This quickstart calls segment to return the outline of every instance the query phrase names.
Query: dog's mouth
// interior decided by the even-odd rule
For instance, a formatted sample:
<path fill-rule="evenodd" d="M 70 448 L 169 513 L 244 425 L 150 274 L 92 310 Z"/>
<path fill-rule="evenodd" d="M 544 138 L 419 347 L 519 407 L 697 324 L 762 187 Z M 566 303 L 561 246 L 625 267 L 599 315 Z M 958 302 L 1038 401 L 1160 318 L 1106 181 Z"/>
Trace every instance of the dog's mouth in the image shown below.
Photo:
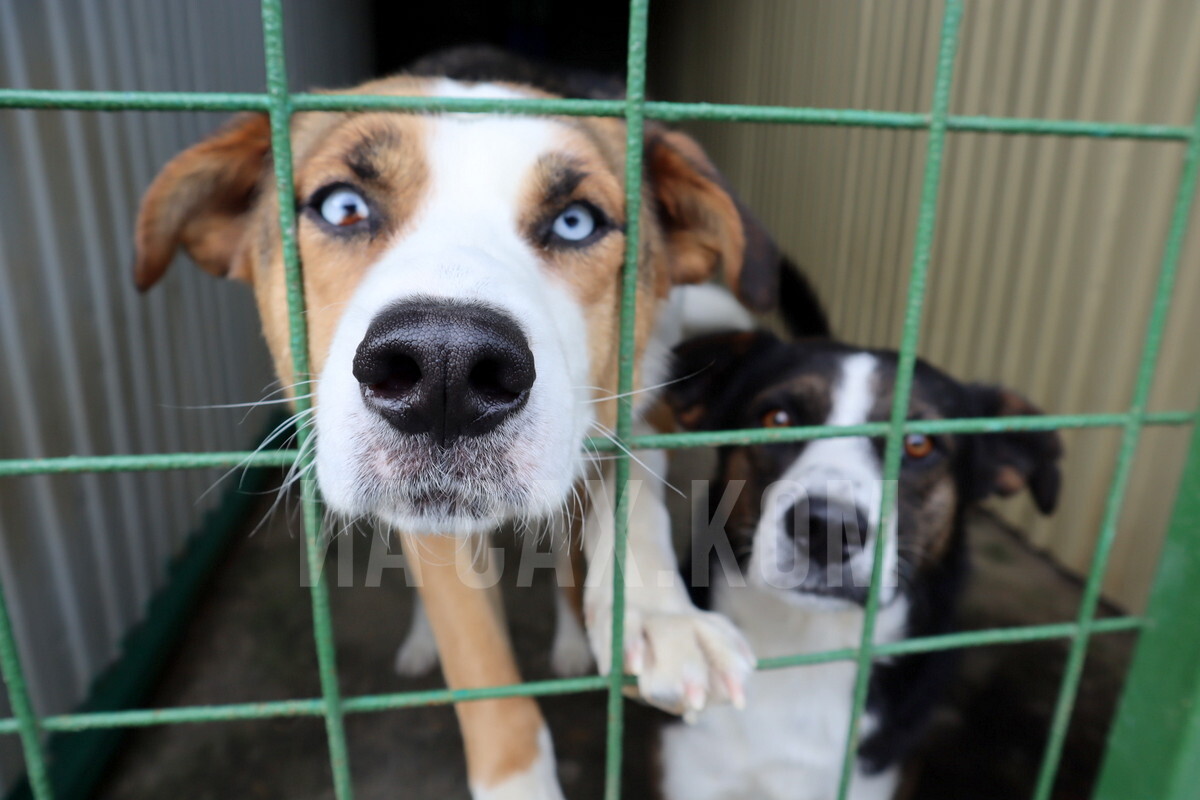
<path fill-rule="evenodd" d="M 794 588 L 792 593 L 803 601 L 816 601 L 818 605 L 844 607 L 846 604 L 864 608 L 868 598 L 868 591 L 867 587 L 849 586 L 831 586 L 814 583 L 810 585 L 801 585 Z"/>
<path fill-rule="evenodd" d="M 871 565 L 868 560 L 860 558 L 851 561 L 829 565 L 818 564 L 808 558 L 799 546 L 796 553 L 790 556 L 777 552 L 775 569 L 759 567 L 770 575 L 763 582 L 802 605 L 845 608 L 847 604 L 855 606 L 864 606 L 867 600 Z"/>
<path fill-rule="evenodd" d="M 562 507 L 582 467 L 582 436 L 570 431 L 547 430 L 544 414 L 539 412 L 535 397 L 527 407 L 487 433 L 444 441 L 433 435 L 404 433 L 361 407 L 334 416 L 326 406 L 327 420 L 333 420 L 318 434 L 317 461 L 321 490 L 331 510 L 347 516 L 370 518 L 395 529 L 416 535 L 467 535 L 487 532 L 508 520 L 541 518 Z"/>
<path fill-rule="evenodd" d="M 520 507 L 527 495 L 524 491 L 515 491 L 496 493 L 477 493 L 419 488 L 408 492 L 402 503 L 398 503 L 388 516 L 408 518 L 418 521 L 415 525 L 409 525 L 418 532 L 435 532 L 439 529 L 448 528 L 450 532 L 466 523 L 492 522 L 510 515 L 513 510 Z"/>
<path fill-rule="evenodd" d="M 360 500 L 366 513 L 413 533 L 452 533 L 471 532 L 484 525 L 494 526 L 497 521 L 527 513 L 537 502 L 541 493 L 535 482 L 523 478 L 525 471 L 516 459 L 512 432 L 501 429 L 488 436 L 444 446 L 425 436 L 387 436 L 369 448 L 360 461 L 361 471 L 357 481 L 362 490 Z"/>

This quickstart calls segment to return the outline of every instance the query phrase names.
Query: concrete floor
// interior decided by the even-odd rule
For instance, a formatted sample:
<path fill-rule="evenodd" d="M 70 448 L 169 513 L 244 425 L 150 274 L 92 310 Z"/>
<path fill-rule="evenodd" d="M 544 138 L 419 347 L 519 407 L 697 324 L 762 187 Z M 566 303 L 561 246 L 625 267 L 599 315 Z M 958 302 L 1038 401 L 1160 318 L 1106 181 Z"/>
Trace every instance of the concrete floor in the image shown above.
<path fill-rule="evenodd" d="M 275 513 L 252 535 L 243 532 L 214 577 L 199 611 L 186 624 L 185 642 L 148 704 L 153 707 L 307 698 L 319 696 L 308 590 L 302 585 L 303 551 L 294 514 Z M 1062 642 L 975 649 L 965 653 L 961 674 L 930 735 L 915 793 L 916 798 L 1004 799 L 1027 797 L 1037 769 L 1066 648 Z M 317 717 L 159 727 L 132 733 L 98 796 L 110 800 L 268 798 L 319 800 L 333 797 L 323 722 Z M 356 795 L 360 798 L 468 798 L 460 743 L 452 709 L 435 707 L 349 715 L 346 724 Z M 411 598 L 400 570 L 384 570 L 381 586 L 366 587 L 367 536 L 355 538 L 352 579 L 331 589 L 342 692 L 348 696 L 440 687 L 440 676 L 401 680 L 392 670 L 393 656 L 407 625 Z M 977 571 L 965 607 L 965 625 L 974 628 L 1066 621 L 1074 616 L 1080 593 L 1077 585 L 988 518 L 981 517 L 972 530 Z M 1064 800 L 1087 797 L 1130 646 L 1129 636 L 1105 637 L 1093 647 L 1055 797 Z M 592 694 L 548 698 L 542 703 L 555 738 L 562 784 L 571 800 L 601 797 L 604 753 L 604 698 Z M 525 677 L 550 678 L 547 656 L 552 624 L 551 574 L 543 569 L 531 589 L 506 589 L 506 606 Z M 626 739 L 626 797 L 648 798 L 650 752 L 658 714 L 628 702 L 630 724 Z"/>

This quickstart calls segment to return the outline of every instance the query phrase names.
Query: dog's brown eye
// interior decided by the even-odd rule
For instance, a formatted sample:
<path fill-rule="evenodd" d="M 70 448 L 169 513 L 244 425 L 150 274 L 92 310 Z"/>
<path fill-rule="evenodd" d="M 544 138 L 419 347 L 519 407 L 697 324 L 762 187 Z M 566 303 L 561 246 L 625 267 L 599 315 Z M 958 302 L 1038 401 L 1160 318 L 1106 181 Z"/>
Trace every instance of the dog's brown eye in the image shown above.
<path fill-rule="evenodd" d="M 934 443 L 932 438 L 928 435 L 917 433 L 907 434 L 904 440 L 904 446 L 906 455 L 913 459 L 922 459 L 931 454 L 934 448 Z"/>
<path fill-rule="evenodd" d="M 785 409 L 773 409 L 762 416 L 762 423 L 765 428 L 772 428 L 787 427 L 793 424 L 791 415 Z"/>

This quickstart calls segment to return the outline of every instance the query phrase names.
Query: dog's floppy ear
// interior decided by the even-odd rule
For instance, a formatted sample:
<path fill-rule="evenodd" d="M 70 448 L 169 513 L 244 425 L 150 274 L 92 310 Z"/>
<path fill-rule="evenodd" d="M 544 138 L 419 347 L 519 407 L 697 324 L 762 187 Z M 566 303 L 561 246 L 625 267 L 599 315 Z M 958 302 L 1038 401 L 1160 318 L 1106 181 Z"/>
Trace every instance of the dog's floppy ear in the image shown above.
<path fill-rule="evenodd" d="M 728 285 L 748 308 L 762 312 L 773 307 L 777 296 L 781 254 L 762 226 L 749 215 L 728 189 L 698 143 L 683 133 L 652 125 L 647 133 L 646 170 L 666 235 L 673 283 L 679 284 L 704 282 L 720 271 Z"/>
<path fill-rule="evenodd" d="M 1028 487 L 1040 512 L 1048 515 L 1056 507 L 1061 481 L 1059 462 L 1063 454 L 1061 438 L 1056 431 L 1010 431 L 994 434 L 976 434 L 973 452 L 973 492 L 976 500 L 992 494 L 1008 497 Z M 981 417 L 1029 416 L 1042 414 L 1041 410 L 1017 393 L 1002 387 L 973 384 L 967 387 L 971 397 L 972 414 Z"/>
<path fill-rule="evenodd" d="M 245 278 L 233 262 L 245 228 L 246 220 L 269 160 L 270 130 L 267 115 L 255 113 L 240 115 L 207 139 L 178 155 L 166 165 L 152 183 L 142 199 L 135 231 L 136 257 L 134 273 L 135 284 L 141 290 L 149 289 L 162 277 L 177 249 L 182 246 L 200 267 L 213 275 Z"/>
<path fill-rule="evenodd" d="M 780 290 L 786 258 L 761 222 L 732 194 L 743 228 L 745 241 L 741 271 L 734 280 L 730 278 L 730 286 L 736 289 L 738 296 L 747 307 L 758 312 L 771 311 L 780 301 Z"/>
<path fill-rule="evenodd" d="M 732 331 L 703 336 L 683 342 L 674 351 L 673 381 L 666 387 L 665 398 L 681 428 L 692 430 L 717 429 L 724 427 L 729 396 L 739 387 L 733 377 L 734 372 L 782 344 L 773 334 L 763 331 Z"/>

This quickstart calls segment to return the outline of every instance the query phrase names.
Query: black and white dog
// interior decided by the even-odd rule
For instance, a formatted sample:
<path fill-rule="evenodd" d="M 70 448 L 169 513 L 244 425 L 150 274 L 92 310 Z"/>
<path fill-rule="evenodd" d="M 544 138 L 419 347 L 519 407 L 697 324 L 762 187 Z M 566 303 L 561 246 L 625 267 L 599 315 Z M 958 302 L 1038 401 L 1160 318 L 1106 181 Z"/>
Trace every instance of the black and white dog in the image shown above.
<path fill-rule="evenodd" d="M 708 604 L 739 626 L 760 658 L 857 647 L 879 530 L 882 494 L 883 440 L 855 437 L 721 449 L 707 540 L 692 574 L 693 585 L 705 586 Z M 947 633 L 954 628 L 957 597 L 966 572 L 965 511 L 991 494 L 1010 495 L 1028 487 L 1040 512 L 1050 513 L 1057 499 L 1062 448 L 1056 432 L 1036 431 L 973 435 L 907 435 L 897 494 L 898 514 L 890 514 L 876 642 Z M 746 688 L 745 709 L 709 708 L 691 724 L 668 726 L 663 735 L 663 791 L 668 800 L 768 799 L 827 800 L 836 796 L 855 679 L 854 663 L 838 662 L 755 673 Z M 769 333 L 741 331 L 694 339 L 677 348 L 679 380 L 668 389 L 668 399 L 682 427 L 703 430 L 809 425 L 855 425 L 889 418 L 897 363 L 896 353 L 856 348 L 823 339 L 787 344 Z M 894 797 L 904 762 L 918 742 L 928 716 L 953 671 L 953 654 L 939 651 L 879 660 L 874 667 L 850 796 L 856 800 Z M 1003 388 L 961 383 L 928 364 L 917 363 L 910 406 L 913 420 L 1040 414 L 1023 398 Z"/>

